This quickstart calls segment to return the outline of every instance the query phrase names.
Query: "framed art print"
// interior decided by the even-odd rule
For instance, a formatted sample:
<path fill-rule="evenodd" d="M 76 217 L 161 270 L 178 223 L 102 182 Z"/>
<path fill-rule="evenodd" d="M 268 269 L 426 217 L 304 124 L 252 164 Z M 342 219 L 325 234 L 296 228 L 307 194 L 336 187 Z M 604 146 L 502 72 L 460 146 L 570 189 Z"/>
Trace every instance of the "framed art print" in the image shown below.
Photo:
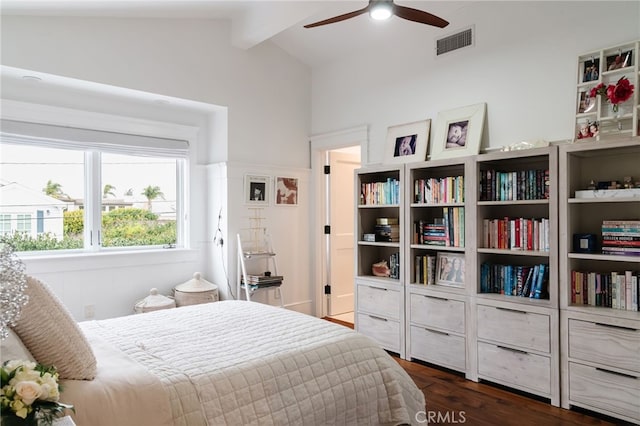
<path fill-rule="evenodd" d="M 270 176 L 263 176 L 245 175 L 245 192 L 244 196 L 245 204 L 258 205 L 269 205 L 269 200 Z"/>
<path fill-rule="evenodd" d="M 275 177 L 275 205 L 284 205 L 293 206 L 298 204 L 298 178 L 282 177 Z"/>
<path fill-rule="evenodd" d="M 446 111 L 439 113 L 437 118 L 435 135 L 433 143 L 431 145 L 431 159 L 437 159 L 450 158 L 478 154 L 484 127 L 486 107 L 485 103 L 478 104 Z"/>
<path fill-rule="evenodd" d="M 426 159 L 429 141 L 431 119 L 389 127 L 387 133 L 384 161 L 384 163 L 404 163 L 422 161 Z"/>

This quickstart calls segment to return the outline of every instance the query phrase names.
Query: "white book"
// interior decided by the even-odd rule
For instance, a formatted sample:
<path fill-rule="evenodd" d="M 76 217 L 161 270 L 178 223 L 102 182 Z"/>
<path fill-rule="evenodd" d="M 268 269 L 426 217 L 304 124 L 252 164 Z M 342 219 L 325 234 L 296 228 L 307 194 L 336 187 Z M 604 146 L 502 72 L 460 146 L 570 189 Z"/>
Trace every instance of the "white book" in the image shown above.
<path fill-rule="evenodd" d="M 625 272 L 625 294 L 626 306 L 626 310 L 632 310 L 632 294 L 631 289 L 632 285 L 631 281 L 632 275 L 632 271 L 628 270 L 626 271 Z"/>
<path fill-rule="evenodd" d="M 631 279 L 632 295 L 632 309 L 633 311 L 637 311 L 639 310 L 638 289 L 638 276 L 636 275 L 632 275 Z"/>

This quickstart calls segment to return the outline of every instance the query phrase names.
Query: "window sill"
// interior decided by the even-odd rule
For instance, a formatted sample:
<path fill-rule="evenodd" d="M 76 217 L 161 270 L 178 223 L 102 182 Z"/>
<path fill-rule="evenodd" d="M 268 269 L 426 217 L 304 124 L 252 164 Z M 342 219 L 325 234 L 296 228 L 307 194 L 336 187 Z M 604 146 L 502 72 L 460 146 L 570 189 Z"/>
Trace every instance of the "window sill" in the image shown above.
<path fill-rule="evenodd" d="M 47 253 L 47 255 L 31 254 L 19 256 L 26 266 L 27 273 L 32 274 L 73 271 L 149 266 L 161 264 L 165 265 L 173 263 L 196 262 L 198 257 L 198 250 L 179 248 L 177 249 L 160 249 L 113 251 L 104 251 L 97 253 L 76 252 L 72 253 Z"/>

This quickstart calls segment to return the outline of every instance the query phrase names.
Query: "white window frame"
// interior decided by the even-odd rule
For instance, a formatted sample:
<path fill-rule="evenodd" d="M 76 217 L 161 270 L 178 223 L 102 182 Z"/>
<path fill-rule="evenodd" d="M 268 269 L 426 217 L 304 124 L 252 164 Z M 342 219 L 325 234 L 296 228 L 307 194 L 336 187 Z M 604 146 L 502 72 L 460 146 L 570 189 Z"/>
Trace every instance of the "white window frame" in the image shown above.
<path fill-rule="evenodd" d="M 119 116 L 8 100 L 3 100 L 2 119 L 57 126 L 74 127 L 81 129 L 129 135 L 137 135 L 141 137 L 184 140 L 192 147 L 197 137 L 199 129 L 195 127 Z M 71 253 L 83 254 L 105 252 L 147 251 L 151 250 L 162 251 L 167 246 L 133 246 L 100 248 L 99 241 L 101 219 L 100 156 L 95 154 L 95 151 L 85 151 L 85 211 L 88 206 L 93 206 L 90 212 L 85 212 L 85 249 L 29 252 L 23 253 L 44 256 Z M 190 232 L 188 208 L 189 204 L 189 176 L 195 155 L 194 150 L 189 149 L 183 161 L 177 161 L 176 200 L 176 230 L 178 244 L 169 248 L 190 249 Z M 91 176 L 86 172 L 89 167 Z M 86 165 L 91 161 L 91 166 Z"/>

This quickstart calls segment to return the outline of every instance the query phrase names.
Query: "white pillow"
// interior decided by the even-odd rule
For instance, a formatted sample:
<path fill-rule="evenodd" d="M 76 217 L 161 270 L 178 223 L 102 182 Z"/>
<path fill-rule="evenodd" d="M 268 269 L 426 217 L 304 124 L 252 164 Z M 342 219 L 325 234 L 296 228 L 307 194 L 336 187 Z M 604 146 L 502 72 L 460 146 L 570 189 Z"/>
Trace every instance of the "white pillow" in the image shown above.
<path fill-rule="evenodd" d="M 14 331 L 10 328 L 8 328 L 8 337 L 0 342 L 0 364 L 4 364 L 4 362 L 11 360 L 20 360 L 35 361 L 35 359 L 28 350 Z"/>
<path fill-rule="evenodd" d="M 23 309 L 19 319 L 13 328 L 24 344 L 39 363 L 48 366 L 56 366 L 60 379 L 92 380 L 95 376 L 97 363 L 93 352 L 85 336 L 68 310 L 47 285 L 32 277 L 28 276 L 26 293 L 30 299 Z"/>

